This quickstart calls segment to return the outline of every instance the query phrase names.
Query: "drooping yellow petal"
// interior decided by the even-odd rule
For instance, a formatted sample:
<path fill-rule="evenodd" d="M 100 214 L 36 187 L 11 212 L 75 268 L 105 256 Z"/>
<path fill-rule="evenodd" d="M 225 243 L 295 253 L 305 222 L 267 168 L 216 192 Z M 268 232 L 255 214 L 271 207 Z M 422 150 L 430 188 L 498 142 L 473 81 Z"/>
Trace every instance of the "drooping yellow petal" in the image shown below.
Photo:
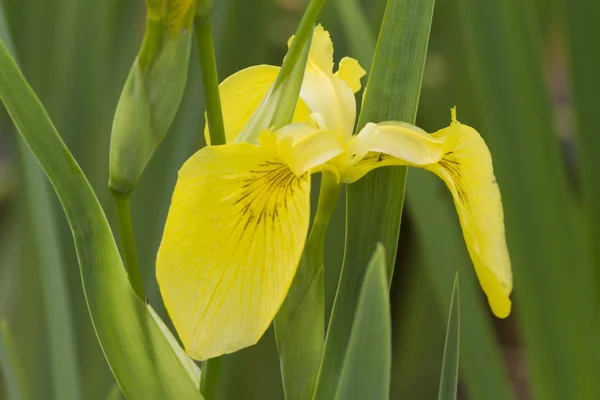
<path fill-rule="evenodd" d="M 314 126 L 307 123 L 293 123 L 282 128 L 275 132 L 265 131 L 261 136 L 261 143 L 275 150 L 278 154 L 289 166 L 296 175 L 301 175 L 306 172 L 313 173 L 320 170 L 325 163 L 344 152 L 344 143 L 340 133 L 331 130 L 323 129 Z"/>
<path fill-rule="evenodd" d="M 219 86 L 224 123 L 227 143 L 233 143 L 235 139 L 244 127 L 267 93 L 274 82 L 279 71 L 279 67 L 264 65 L 260 65 L 247 68 L 237 72 L 224 80 Z M 302 100 L 299 99 L 293 120 L 293 122 L 307 122 L 310 112 Z M 210 145 L 210 138 L 207 124 L 205 127 L 205 139 Z"/>
<path fill-rule="evenodd" d="M 504 231 L 503 212 L 500 193 L 494 176 L 491 156 L 485 143 L 476 130 L 457 121 L 453 109 L 453 120 L 450 126 L 431 135 L 414 126 L 403 123 L 381 123 L 375 129 L 374 124 L 369 124 L 354 138 L 344 155 L 346 162 L 342 163 L 341 180 L 348 183 L 354 182 L 374 168 L 391 165 L 406 165 L 424 168 L 436 174 L 443 179 L 452 194 L 459 218 L 467 247 L 481 285 L 488 298 L 491 308 L 495 315 L 502 318 L 508 316 L 512 305 L 509 296 L 512 289 L 512 274 Z"/>
<path fill-rule="evenodd" d="M 509 315 L 511 308 L 510 293 L 512 289 L 512 278 L 511 265 L 505 237 L 503 210 L 500 193 L 493 170 L 491 156 L 485 143 L 476 130 L 453 119 L 450 126 L 435 133 L 431 136 L 444 141 L 444 157 L 437 163 L 425 167 L 442 178 L 452 193 L 466 244 L 481 286 L 487 296 L 491 309 L 497 317 L 504 318 Z"/>
<path fill-rule="evenodd" d="M 269 325 L 286 295 L 299 262 L 308 229 L 310 178 L 308 174 L 297 176 L 269 149 L 245 143 L 204 148 L 191 157 L 180 170 L 157 259 L 157 278 L 166 307 L 188 354 L 199 361 L 232 352 L 257 342 Z"/>

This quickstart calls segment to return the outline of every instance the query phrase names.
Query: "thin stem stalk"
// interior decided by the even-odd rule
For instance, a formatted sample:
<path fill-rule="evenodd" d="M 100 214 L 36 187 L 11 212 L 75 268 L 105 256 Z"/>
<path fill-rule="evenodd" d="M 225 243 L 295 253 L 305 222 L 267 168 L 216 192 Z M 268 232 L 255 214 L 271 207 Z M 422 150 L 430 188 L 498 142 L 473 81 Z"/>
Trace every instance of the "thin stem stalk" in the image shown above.
<path fill-rule="evenodd" d="M 226 139 L 222 111 L 220 98 L 218 77 L 214 47 L 214 43 L 212 29 L 212 23 L 210 17 L 197 17 L 195 25 L 195 31 L 196 41 L 204 91 L 207 119 L 209 130 L 211 145 L 222 145 L 226 143 Z"/>
<path fill-rule="evenodd" d="M 221 358 L 212 358 L 203 362 L 200 384 L 200 391 L 205 400 L 215 400 L 219 398 L 218 394 L 219 390 L 221 370 Z"/>
<path fill-rule="evenodd" d="M 118 226 L 121 242 L 124 260 L 130 283 L 136 294 L 143 300 L 145 299 L 144 291 L 137 254 L 131 216 L 129 195 L 113 192 L 117 214 Z"/>

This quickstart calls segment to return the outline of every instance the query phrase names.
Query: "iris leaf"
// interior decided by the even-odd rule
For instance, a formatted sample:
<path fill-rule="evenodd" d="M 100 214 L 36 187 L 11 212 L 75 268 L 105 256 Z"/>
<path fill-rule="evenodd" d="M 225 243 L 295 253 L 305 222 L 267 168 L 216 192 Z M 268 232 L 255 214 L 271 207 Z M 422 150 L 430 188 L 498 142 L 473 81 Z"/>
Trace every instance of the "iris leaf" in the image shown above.
<path fill-rule="evenodd" d="M 367 268 L 358 299 L 356 313 L 350 334 L 349 342 L 335 398 L 346 400 L 357 399 L 384 400 L 389 398 L 391 359 L 391 322 L 385 251 L 382 245 L 378 245 Z"/>
<path fill-rule="evenodd" d="M 34 158 L 28 150 L 23 141 L 19 139 L 18 147 L 23 176 L 26 199 L 26 205 L 33 235 L 32 240 L 39 263 L 44 308 L 45 308 L 51 366 L 50 371 L 53 383 L 53 392 L 56 398 L 68 400 L 77 399 L 81 397 L 73 319 L 69 302 L 68 289 L 65 270 L 65 264 L 60 251 L 60 243 L 58 239 L 58 230 L 54 216 L 54 212 L 47 182 Z M 11 53 L 15 54 L 4 13 L 4 9 L 0 5 L 0 36 L 10 45 Z"/>
<path fill-rule="evenodd" d="M 580 0 L 563 1 L 564 6 L 567 31 L 566 29 L 570 57 L 571 81 L 573 88 L 575 119 L 575 129 L 578 145 L 578 156 L 580 180 L 583 197 L 585 231 L 587 243 L 591 252 L 592 269 L 597 272 L 595 279 L 596 297 L 596 304 L 599 304 L 600 276 L 600 247 L 596 245 L 600 234 L 600 186 L 598 182 L 598 171 L 600 171 L 600 158 L 597 153 L 600 148 L 600 137 L 597 133 L 597 116 L 600 99 L 600 54 L 596 51 L 590 51 L 590 42 L 596 38 L 600 37 L 600 2 Z"/>
<path fill-rule="evenodd" d="M 533 2 L 516 0 L 497 2 L 481 2 L 477 0 L 459 0 L 459 6 L 469 70 L 482 120 L 480 129 L 492 153 L 496 175 L 503 197 L 507 238 L 515 277 L 517 314 L 526 350 L 530 381 L 534 398 L 600 398 L 597 355 L 592 351 L 597 343 L 592 272 L 587 262 L 586 251 L 581 233 L 581 220 L 574 203 L 559 142 L 555 132 L 554 121 L 541 63 L 541 39 Z"/>
<path fill-rule="evenodd" d="M 8 325 L 4 319 L 0 319 L 0 369 L 5 387 L 4 388 L 7 399 L 20 400 L 27 400 L 31 398 L 27 390 L 27 385 L 25 381 L 14 341 Z"/>
<path fill-rule="evenodd" d="M 454 281 L 449 311 L 442 368 L 440 383 L 438 400 L 455 400 L 457 396 L 458 377 L 459 365 L 460 333 L 460 308 L 458 272 Z"/>
<path fill-rule="evenodd" d="M 333 397 L 341 372 L 357 305 L 358 295 L 368 262 L 378 242 L 382 243 L 387 252 L 388 282 L 391 277 L 395 261 L 406 178 L 406 168 L 394 167 L 375 170 L 356 183 L 347 187 L 347 224 L 346 247 L 343 267 L 326 338 L 324 354 L 317 383 L 315 399 L 329 399 Z M 433 0 L 389 0 L 380 33 L 362 109 L 358 123 L 358 129 L 370 121 L 398 120 L 414 123 L 416 114 L 433 10 Z"/>
<path fill-rule="evenodd" d="M 105 216 L 96 197 L 83 173 L 65 146 L 43 107 L 25 80 L 2 41 L 0 45 L 0 96 L 15 125 L 27 143 L 51 182 L 60 200 L 72 230 L 79 261 L 82 280 L 89 310 L 100 343 L 110 366 L 125 395 L 130 399 L 163 398 L 202 398 L 144 304 L 135 294 L 129 285 L 123 264 Z"/>

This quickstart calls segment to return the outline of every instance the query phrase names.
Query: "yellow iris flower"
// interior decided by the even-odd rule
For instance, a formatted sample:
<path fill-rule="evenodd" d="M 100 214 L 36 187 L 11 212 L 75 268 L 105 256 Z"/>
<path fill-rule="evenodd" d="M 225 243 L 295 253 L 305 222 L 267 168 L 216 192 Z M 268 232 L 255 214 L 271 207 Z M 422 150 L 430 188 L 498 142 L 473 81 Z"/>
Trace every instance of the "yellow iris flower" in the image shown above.
<path fill-rule="evenodd" d="M 333 46 L 328 33 L 319 25 L 315 30 L 293 123 L 275 132 L 263 131 L 257 143 L 236 142 L 236 138 L 276 79 L 279 67 L 260 65 L 240 71 L 223 81 L 220 87 L 227 141 L 226 145 L 205 147 L 192 156 L 180 170 L 157 259 L 157 278 L 166 307 L 189 355 L 199 360 L 215 357 L 256 343 L 268 327 L 286 296 L 301 257 L 309 225 L 309 202 L 311 173 L 328 170 L 344 183 L 352 183 L 375 168 L 392 165 L 405 165 L 427 169 L 440 177 L 452 193 L 467 247 L 483 290 L 495 315 L 506 318 L 511 308 L 512 273 L 505 240 L 501 199 L 494 175 L 490 153 L 476 130 L 457 121 L 454 109 L 450 126 L 430 135 L 411 124 L 399 122 L 368 123 L 361 131 L 353 135 L 356 114 L 355 93 L 361 88 L 360 79 L 365 73 L 355 59 L 342 58 L 337 72 L 333 73 Z"/>

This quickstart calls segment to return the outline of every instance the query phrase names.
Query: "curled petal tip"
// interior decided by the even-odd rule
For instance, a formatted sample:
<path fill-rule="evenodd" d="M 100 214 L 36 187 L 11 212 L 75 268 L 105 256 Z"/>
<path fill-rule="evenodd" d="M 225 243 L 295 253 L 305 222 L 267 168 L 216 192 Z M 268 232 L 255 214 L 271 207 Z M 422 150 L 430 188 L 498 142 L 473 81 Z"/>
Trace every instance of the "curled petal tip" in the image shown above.
<path fill-rule="evenodd" d="M 511 300 L 508 296 L 504 296 L 500 298 L 489 298 L 489 303 L 493 313 L 496 317 L 502 319 L 507 318 L 510 314 L 512 306 Z"/>

